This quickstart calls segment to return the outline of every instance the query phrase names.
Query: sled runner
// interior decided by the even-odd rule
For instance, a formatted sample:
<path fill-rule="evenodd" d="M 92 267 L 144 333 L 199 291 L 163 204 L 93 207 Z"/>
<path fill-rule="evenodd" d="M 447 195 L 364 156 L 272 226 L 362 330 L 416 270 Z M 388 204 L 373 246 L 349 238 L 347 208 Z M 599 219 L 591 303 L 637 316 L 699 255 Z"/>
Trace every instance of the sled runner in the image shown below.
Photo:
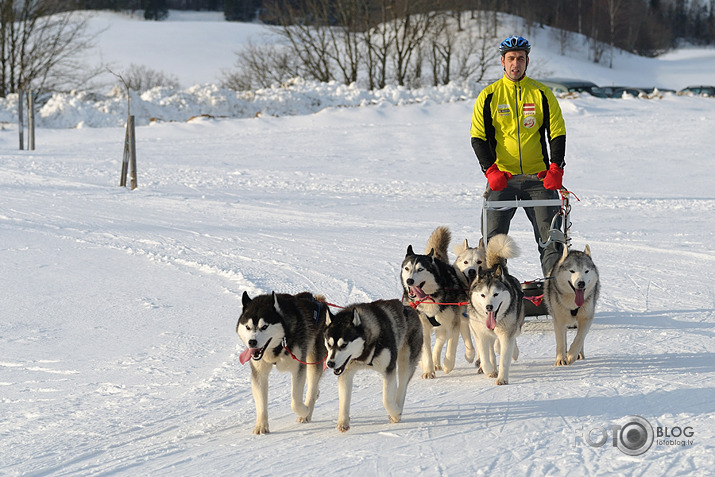
<path fill-rule="evenodd" d="M 482 209 L 482 231 L 487 230 L 487 215 L 490 210 L 504 210 L 521 207 L 556 206 L 559 210 L 552 220 L 548 238 L 545 242 L 539 241 L 540 247 L 545 247 L 552 242 L 560 242 L 566 247 L 570 247 L 570 240 L 568 233 L 571 226 L 569 198 L 571 194 L 567 189 L 563 188 L 559 190 L 560 198 L 544 200 L 521 200 L 517 199 L 504 201 L 489 201 L 484 198 Z M 536 316 L 549 315 L 543 300 L 544 288 L 544 278 L 522 282 L 522 289 L 524 293 L 524 307 L 526 316 Z M 562 217 L 560 228 L 556 226 L 558 217 Z M 488 241 L 486 235 L 483 243 L 486 248 Z"/>

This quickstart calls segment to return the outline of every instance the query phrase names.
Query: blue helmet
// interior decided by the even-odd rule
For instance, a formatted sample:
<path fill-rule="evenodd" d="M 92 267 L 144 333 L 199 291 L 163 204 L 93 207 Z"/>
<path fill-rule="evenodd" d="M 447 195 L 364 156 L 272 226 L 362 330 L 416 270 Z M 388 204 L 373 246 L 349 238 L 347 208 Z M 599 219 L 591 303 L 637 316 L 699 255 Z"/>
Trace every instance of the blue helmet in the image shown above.
<path fill-rule="evenodd" d="M 500 44 L 499 51 L 502 56 L 509 51 L 525 51 L 528 56 L 530 52 L 531 47 L 529 41 L 522 37 L 518 36 L 512 36 L 507 38 Z"/>

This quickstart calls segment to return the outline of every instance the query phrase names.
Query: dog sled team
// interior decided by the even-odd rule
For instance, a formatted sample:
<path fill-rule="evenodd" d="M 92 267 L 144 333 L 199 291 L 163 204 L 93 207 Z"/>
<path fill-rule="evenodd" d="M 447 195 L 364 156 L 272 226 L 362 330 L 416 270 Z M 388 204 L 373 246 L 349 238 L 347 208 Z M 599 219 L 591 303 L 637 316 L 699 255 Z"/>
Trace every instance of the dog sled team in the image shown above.
<path fill-rule="evenodd" d="M 519 357 L 517 339 L 525 320 L 524 294 L 520 281 L 509 273 L 507 261 L 520 255 L 516 243 L 507 235 L 495 235 L 485 245 L 482 240 L 477 247 L 470 247 L 467 240 L 455 247 L 456 260 L 450 264 L 448 251 L 451 235 L 447 227 L 437 227 L 429 237 L 423 254 L 416 253 L 410 244 L 401 265 L 400 280 L 404 293 L 402 299 L 389 299 L 350 305 L 333 313 L 324 297 L 305 292 L 294 295 L 275 293 L 251 297 L 245 291 L 242 298 L 243 309 L 235 329 L 246 348 L 239 356 L 240 363 L 250 362 L 252 391 L 257 414 L 254 434 L 268 433 L 268 380 L 271 369 L 291 373 L 291 407 L 299 422 L 310 422 L 319 393 L 318 385 L 324 371 L 330 369 L 337 377 L 339 405 L 337 427 L 342 433 L 350 429 L 350 405 L 354 374 L 362 370 L 375 370 L 383 377 L 382 403 L 392 423 L 401 420 L 408 385 L 419 363 L 423 379 L 434 378 L 438 370 L 447 374 L 454 370 L 459 339 L 464 341 L 466 359 L 498 385 L 508 384 L 511 364 Z M 564 249 L 561 257 L 552 267 L 544 282 L 544 301 L 553 320 L 556 342 L 556 366 L 568 365 L 585 357 L 584 340 L 592 322 L 599 291 L 598 272 L 587 245 L 583 251 Z M 578 332 L 567 349 L 567 329 L 576 325 Z"/>

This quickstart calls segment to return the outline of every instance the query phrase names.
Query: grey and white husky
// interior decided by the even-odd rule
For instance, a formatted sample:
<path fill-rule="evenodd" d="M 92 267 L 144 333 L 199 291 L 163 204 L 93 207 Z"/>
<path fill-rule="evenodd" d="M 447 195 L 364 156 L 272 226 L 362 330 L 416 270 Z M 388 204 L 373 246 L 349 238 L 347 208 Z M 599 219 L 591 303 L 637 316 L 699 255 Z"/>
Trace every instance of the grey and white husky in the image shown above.
<path fill-rule="evenodd" d="M 413 375 L 418 363 L 423 342 L 421 325 L 417 313 L 412 309 L 402 304 L 400 300 L 393 299 L 353 305 L 346 307 L 334 315 L 326 307 L 325 318 L 326 324 L 323 335 L 328 354 L 326 365 L 338 376 L 339 411 L 337 427 L 342 433 L 350 429 L 350 406 L 354 373 L 360 370 L 371 369 L 383 375 L 383 404 L 392 423 L 400 422 L 404 406 L 407 386 Z"/>
<path fill-rule="evenodd" d="M 421 363 L 423 378 L 434 378 L 436 370 L 443 369 L 447 374 L 454 368 L 458 343 L 463 324 L 463 306 L 466 302 L 466 290 L 453 266 L 449 264 L 448 251 L 451 234 L 447 227 L 440 226 L 433 231 L 427 242 L 425 254 L 416 254 L 410 244 L 401 266 L 401 282 L 403 289 L 403 301 L 418 311 L 423 327 L 423 337 L 424 341 Z M 470 348 L 472 360 L 474 355 L 474 349 L 468 327 L 464 325 L 466 354 L 469 362 Z M 445 342 L 447 346 L 443 363 L 441 357 Z M 431 338 L 433 330 L 435 334 L 435 343 L 433 348 Z"/>
<path fill-rule="evenodd" d="M 584 251 L 570 250 L 565 247 L 561 258 L 553 267 L 545 281 L 544 292 L 544 298 L 548 309 L 553 319 L 556 338 L 556 359 L 555 366 L 568 365 L 579 359 L 585 359 L 584 344 L 585 338 L 593 321 L 596 305 L 600 290 L 600 282 L 598 270 L 591 257 L 590 247 L 586 245 Z M 567 327 L 577 324 L 577 333 L 570 347 L 566 353 L 567 339 Z"/>
<path fill-rule="evenodd" d="M 273 293 L 257 296 L 252 300 L 245 291 L 242 297 L 243 309 L 237 324 L 237 333 L 247 348 L 239 356 L 242 364 L 250 360 L 252 390 L 257 416 L 253 434 L 263 434 L 269 432 L 267 407 L 268 403 L 268 378 L 272 369 L 292 373 L 291 386 L 291 406 L 297 417 L 298 422 L 310 422 L 318 394 L 318 386 L 323 370 L 323 363 L 327 354 L 321 334 L 325 316 L 321 312 L 327 305 L 306 292 L 295 295 Z M 304 401 L 303 396 L 307 381 L 307 390 Z"/>
<path fill-rule="evenodd" d="M 488 243 L 486 249 L 487 269 L 480 269 L 470 288 L 468 310 L 471 328 L 476 338 L 481 368 L 486 375 L 496 379 L 495 383 L 499 385 L 508 384 L 511 361 L 517 359 L 519 353 L 515 338 L 520 334 L 525 318 L 523 303 L 523 294 L 520 282 L 508 273 L 506 266 L 506 259 L 518 256 L 518 248 L 513 240 L 506 235 L 502 234 L 493 237 Z M 495 345 L 500 356 L 498 373 L 496 367 Z"/>

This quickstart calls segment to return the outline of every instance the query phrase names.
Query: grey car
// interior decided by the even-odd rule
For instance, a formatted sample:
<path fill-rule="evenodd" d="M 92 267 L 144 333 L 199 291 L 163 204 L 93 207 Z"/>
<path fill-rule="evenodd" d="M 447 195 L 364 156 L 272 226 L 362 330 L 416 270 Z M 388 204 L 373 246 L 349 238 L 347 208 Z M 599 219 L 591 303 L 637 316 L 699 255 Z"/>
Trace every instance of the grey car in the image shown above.
<path fill-rule="evenodd" d="M 575 79 L 561 78 L 547 78 L 545 79 L 537 79 L 537 80 L 550 88 L 555 94 L 574 93 L 587 93 L 593 96 L 603 98 L 607 97 L 603 90 L 594 83 L 589 81 Z"/>
<path fill-rule="evenodd" d="M 695 86 L 689 86 L 680 90 L 677 94 L 680 95 L 698 96 L 715 97 L 715 86 L 699 85 Z"/>

